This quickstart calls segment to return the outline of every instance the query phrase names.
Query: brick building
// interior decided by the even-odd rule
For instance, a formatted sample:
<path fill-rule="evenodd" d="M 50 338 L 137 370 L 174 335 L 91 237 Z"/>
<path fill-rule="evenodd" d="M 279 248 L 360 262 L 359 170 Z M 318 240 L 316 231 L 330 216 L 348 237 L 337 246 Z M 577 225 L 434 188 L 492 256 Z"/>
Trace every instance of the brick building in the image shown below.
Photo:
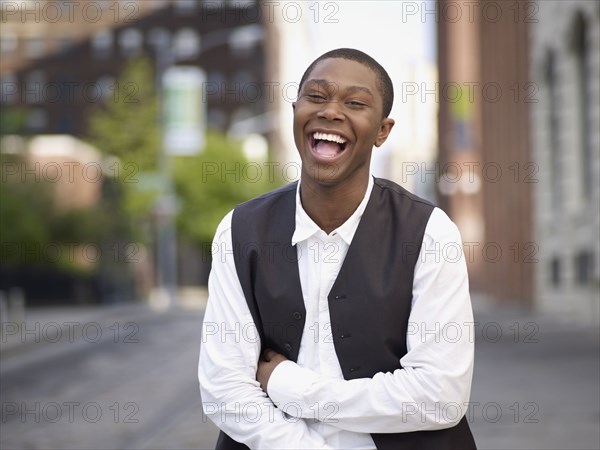
<path fill-rule="evenodd" d="M 2 29 L 0 33 L 2 60 L 0 79 L 3 115 L 16 110 L 25 112 L 25 121 L 18 128 L 3 131 L 22 134 L 69 134 L 80 136 L 85 135 L 87 111 L 95 104 L 110 101 L 114 97 L 116 77 L 130 59 L 143 54 L 155 62 L 159 48 L 165 48 L 175 63 L 201 67 L 207 75 L 206 96 L 208 111 L 207 122 L 213 128 L 226 131 L 240 123 L 247 124 L 242 131 L 263 132 L 271 126 L 265 123 L 264 79 L 265 66 L 263 10 L 256 1 L 221 2 L 209 1 L 167 0 L 112 2 L 85 1 L 75 2 L 53 0 L 48 2 L 32 1 L 2 1 Z"/>
<path fill-rule="evenodd" d="M 473 290 L 487 295 L 498 303 L 550 312 L 568 317 L 595 321 L 599 319 L 600 252 L 599 187 L 599 66 L 600 6 L 594 1 L 579 0 L 570 2 L 558 1 L 528 2 L 438 2 L 438 13 L 440 85 L 443 93 L 440 108 L 440 166 L 449 176 L 442 174 L 439 186 L 440 203 L 461 228 L 470 263 Z"/>
<path fill-rule="evenodd" d="M 486 294 L 499 302 L 527 307 L 532 306 L 534 259 L 531 254 L 535 249 L 532 225 L 531 184 L 527 178 L 532 160 L 529 142 L 529 78 L 528 41 L 529 23 L 522 5 L 512 11 L 506 2 L 446 2 L 438 2 L 438 46 L 440 89 L 439 142 L 440 179 L 438 196 L 440 204 L 460 227 L 470 271 L 472 290 Z"/>
<path fill-rule="evenodd" d="M 535 266 L 536 307 L 563 316 L 598 322 L 600 313 L 600 184 L 600 15 L 600 3 L 593 1 L 565 1 L 539 2 L 539 20 L 531 25 L 531 61 L 530 74 L 538 89 L 536 95 L 539 101 L 533 104 L 531 119 L 533 157 L 539 168 L 539 182 L 533 185 L 535 198 L 533 211 L 539 264 Z"/>

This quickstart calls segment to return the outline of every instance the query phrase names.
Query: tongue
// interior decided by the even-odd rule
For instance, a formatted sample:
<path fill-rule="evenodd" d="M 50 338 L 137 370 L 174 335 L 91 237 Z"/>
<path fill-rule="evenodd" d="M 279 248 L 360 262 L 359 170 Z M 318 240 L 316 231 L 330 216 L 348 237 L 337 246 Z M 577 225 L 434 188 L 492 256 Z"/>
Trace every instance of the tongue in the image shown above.
<path fill-rule="evenodd" d="M 324 157 L 329 158 L 333 158 L 339 153 L 340 149 L 339 144 L 333 142 L 325 141 L 318 141 L 315 146 L 316 153 Z"/>

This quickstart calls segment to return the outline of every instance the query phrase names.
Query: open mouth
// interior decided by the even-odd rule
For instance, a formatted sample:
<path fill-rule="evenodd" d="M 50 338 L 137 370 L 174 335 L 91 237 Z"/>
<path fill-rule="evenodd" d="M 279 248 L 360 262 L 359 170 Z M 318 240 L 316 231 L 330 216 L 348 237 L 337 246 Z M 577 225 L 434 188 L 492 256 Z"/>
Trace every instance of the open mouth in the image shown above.
<path fill-rule="evenodd" d="M 332 159 L 338 156 L 347 148 L 348 140 L 336 134 L 320 132 L 315 132 L 309 135 L 310 143 L 314 153 L 319 156 L 325 159 Z"/>

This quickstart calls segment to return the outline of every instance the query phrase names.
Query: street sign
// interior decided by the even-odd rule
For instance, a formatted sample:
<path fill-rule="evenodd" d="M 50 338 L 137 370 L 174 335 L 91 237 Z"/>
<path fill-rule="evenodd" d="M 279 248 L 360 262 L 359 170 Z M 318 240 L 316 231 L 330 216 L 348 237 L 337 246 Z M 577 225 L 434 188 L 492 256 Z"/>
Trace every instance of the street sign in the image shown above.
<path fill-rule="evenodd" d="M 200 68 L 191 66 L 173 66 L 166 70 L 162 78 L 163 88 L 163 102 L 164 150 L 167 155 L 193 155 L 203 151 L 205 144 L 206 112 L 206 105 L 203 101 L 202 90 L 205 85 L 206 75 Z"/>

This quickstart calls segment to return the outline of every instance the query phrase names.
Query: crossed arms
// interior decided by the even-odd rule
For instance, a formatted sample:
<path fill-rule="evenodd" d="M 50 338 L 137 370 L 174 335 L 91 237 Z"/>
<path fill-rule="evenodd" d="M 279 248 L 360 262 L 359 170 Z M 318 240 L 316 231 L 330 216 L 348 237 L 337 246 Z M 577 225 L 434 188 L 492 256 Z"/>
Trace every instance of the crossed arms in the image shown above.
<path fill-rule="evenodd" d="M 377 373 L 374 377 L 349 380 L 326 378 L 281 356 L 271 354 L 271 363 L 261 363 L 262 380 L 268 396 L 257 379 L 261 349 L 261 344 L 236 273 L 233 257 L 231 250 L 231 212 L 220 224 L 215 237 L 218 253 L 213 256 L 213 265 L 209 281 L 209 300 L 205 315 L 198 373 L 204 413 L 232 438 L 253 448 L 331 448 L 313 423 L 325 423 L 329 426 L 360 433 L 390 433 L 441 429 L 455 426 L 467 410 L 473 367 L 473 321 L 464 256 L 444 253 L 443 248 L 462 248 L 458 230 L 442 211 L 436 208 L 427 227 L 420 256 L 415 269 L 412 306 L 407 336 L 407 353 L 400 361 L 403 368 L 393 372 Z"/>

